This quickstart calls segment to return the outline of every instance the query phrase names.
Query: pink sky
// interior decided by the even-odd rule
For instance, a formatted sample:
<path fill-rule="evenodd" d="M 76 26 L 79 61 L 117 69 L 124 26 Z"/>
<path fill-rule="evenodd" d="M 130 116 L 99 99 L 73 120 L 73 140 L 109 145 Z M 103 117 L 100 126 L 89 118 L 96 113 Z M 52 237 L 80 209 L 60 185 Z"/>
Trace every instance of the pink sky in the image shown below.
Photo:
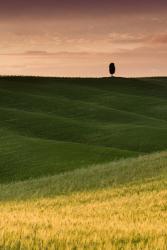
<path fill-rule="evenodd" d="M 40 0 L 24 2 L 19 0 L 12 2 L 8 0 L 0 4 L 0 54 L 1 58 L 0 63 L 0 74 L 5 75 L 29 75 L 72 76 L 81 76 L 85 77 L 90 76 L 108 76 L 108 63 L 115 62 L 118 76 L 158 76 L 167 75 L 167 4 L 165 0 L 155 1 L 127 1 L 119 0 L 116 2 L 106 0 L 102 1 L 85 1 L 75 0 L 69 1 L 65 0 L 61 1 L 44 1 Z"/>

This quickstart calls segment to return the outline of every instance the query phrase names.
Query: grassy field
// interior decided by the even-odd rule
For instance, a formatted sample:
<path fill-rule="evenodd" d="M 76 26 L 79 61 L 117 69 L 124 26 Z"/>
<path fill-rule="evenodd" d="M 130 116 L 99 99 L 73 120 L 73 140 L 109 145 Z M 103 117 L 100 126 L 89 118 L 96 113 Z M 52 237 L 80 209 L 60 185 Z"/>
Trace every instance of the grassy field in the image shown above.
<path fill-rule="evenodd" d="M 1 201 L 0 206 L 0 249 L 106 249 L 166 249 L 167 243 L 167 153 L 163 152 L 147 156 L 143 156 L 136 159 L 129 159 L 103 165 L 95 166 L 88 169 L 81 169 L 51 177 L 5 185 L 1 185 L 0 190 L 0 197 Z"/>
<path fill-rule="evenodd" d="M 109 79 L 78 79 L 15 77 L 1 77 L 0 82 L 0 249 L 5 250 L 28 249 L 114 249 L 167 250 L 167 117 L 167 78 L 154 78 L 132 79 L 117 78 Z"/>

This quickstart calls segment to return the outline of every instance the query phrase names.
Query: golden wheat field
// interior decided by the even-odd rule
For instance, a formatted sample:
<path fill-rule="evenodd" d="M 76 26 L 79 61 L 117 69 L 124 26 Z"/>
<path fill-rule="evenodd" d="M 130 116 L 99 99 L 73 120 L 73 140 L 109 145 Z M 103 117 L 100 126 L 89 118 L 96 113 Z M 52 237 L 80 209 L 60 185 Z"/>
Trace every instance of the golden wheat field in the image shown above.
<path fill-rule="evenodd" d="M 167 164 L 167 152 L 163 152 L 147 156 L 143 156 L 136 159 L 129 159 L 110 164 L 94 166 L 89 169 L 76 170 L 72 172 L 37 180 L 33 180 L 12 184 L 0 186 L 0 249 L 34 249 L 34 250 L 47 249 L 128 249 L 140 250 L 147 249 L 155 249 L 160 250 L 167 249 L 167 180 L 166 176 Z M 142 173 L 143 166 L 145 170 Z M 120 175 L 116 175 L 119 171 Z"/>

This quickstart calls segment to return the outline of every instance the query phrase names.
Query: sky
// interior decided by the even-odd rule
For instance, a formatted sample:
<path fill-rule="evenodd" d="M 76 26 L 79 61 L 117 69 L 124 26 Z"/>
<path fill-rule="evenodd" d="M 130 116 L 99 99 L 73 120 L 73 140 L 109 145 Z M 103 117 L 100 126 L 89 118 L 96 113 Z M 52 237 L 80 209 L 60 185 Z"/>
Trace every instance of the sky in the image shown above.
<path fill-rule="evenodd" d="M 23 0 L 0 0 L 0 75 L 35 75 L 48 76 L 93 77 L 101 77 L 109 75 L 108 68 L 109 63 L 114 62 L 116 66 L 116 75 L 128 77 L 145 76 L 162 76 L 167 75 L 167 0 L 161 0 L 100 0 L 31 0 L 27 1 Z"/>

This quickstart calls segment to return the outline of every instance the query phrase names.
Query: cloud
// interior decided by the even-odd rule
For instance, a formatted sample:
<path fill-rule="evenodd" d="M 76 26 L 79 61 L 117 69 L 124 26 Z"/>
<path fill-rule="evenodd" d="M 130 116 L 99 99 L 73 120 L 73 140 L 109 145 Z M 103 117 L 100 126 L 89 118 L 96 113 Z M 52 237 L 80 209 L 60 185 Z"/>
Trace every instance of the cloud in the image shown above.
<path fill-rule="evenodd" d="M 45 56 L 50 55 L 52 54 L 46 51 L 27 51 L 25 52 L 21 55 L 34 56 L 44 56 L 47 55 Z"/>
<path fill-rule="evenodd" d="M 131 33 L 133 34 L 127 33 L 110 33 L 109 36 L 109 41 L 113 43 L 125 44 L 126 42 L 126 44 L 137 43 L 141 43 L 145 41 L 147 37 L 145 34 L 136 34 L 138 35 Z"/>
<path fill-rule="evenodd" d="M 132 34 L 126 33 L 110 33 L 109 36 L 109 40 L 111 43 L 124 44 L 151 44 L 149 45 L 153 44 L 155 45 L 162 44 L 166 44 L 167 42 L 167 33 L 161 34 L 163 33 L 157 34 L 153 34 L 155 35 L 149 34 L 150 35 L 144 34 L 136 34 L 130 33 Z"/>
<path fill-rule="evenodd" d="M 155 44 L 167 44 L 167 32 L 166 34 L 162 34 L 152 37 L 151 42 Z"/>
<path fill-rule="evenodd" d="M 132 49 L 122 49 L 118 51 L 113 53 L 109 52 L 85 52 L 87 51 L 75 52 L 62 51 L 58 52 L 41 50 L 24 51 L 26 52 L 15 54 L 1 55 L 0 70 L 0 74 L 9 74 L 36 75 L 79 76 L 106 76 L 108 73 L 108 66 L 110 62 L 114 61 L 116 65 L 117 69 L 117 74 L 125 76 L 158 75 L 166 75 L 167 73 L 166 69 L 167 59 L 167 51 L 165 47 L 157 44 L 157 48 L 155 48 L 154 43 L 153 46 L 142 46 L 138 48 Z"/>

